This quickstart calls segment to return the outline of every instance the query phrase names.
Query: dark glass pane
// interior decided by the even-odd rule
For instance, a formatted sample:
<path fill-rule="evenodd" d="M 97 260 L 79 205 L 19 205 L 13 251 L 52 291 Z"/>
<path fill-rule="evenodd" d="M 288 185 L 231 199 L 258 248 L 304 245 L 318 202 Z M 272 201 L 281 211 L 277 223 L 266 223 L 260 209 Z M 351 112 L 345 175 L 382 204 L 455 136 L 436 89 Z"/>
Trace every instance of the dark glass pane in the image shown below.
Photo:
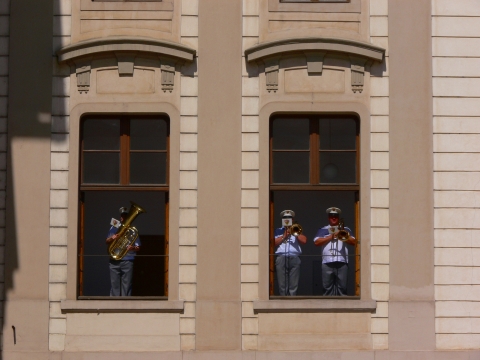
<path fill-rule="evenodd" d="M 322 296 L 325 292 L 322 281 L 322 249 L 315 245 L 313 241 L 318 229 L 328 224 L 327 208 L 334 206 L 341 209 L 345 225 L 355 234 L 356 217 L 355 212 L 356 199 L 358 195 L 358 191 L 307 191 L 303 190 L 291 191 L 282 191 L 272 191 L 274 228 L 281 228 L 281 221 L 280 212 L 286 209 L 292 209 L 296 214 L 295 219 L 303 228 L 303 233 L 308 239 L 307 243 L 301 246 L 302 254 L 300 256 L 301 262 L 297 296 Z M 356 259 L 354 246 L 348 245 L 348 256 L 347 295 L 355 296 L 355 277 Z M 280 276 L 285 276 L 285 272 L 277 271 L 275 264 L 271 269 L 274 274 L 274 295 L 279 295 L 278 286 L 278 280 Z M 276 255 L 271 254 L 274 261 Z M 279 249 L 274 247 L 273 252 Z"/>
<path fill-rule="evenodd" d="M 83 134 L 84 150 L 119 150 L 120 146 L 120 120 L 106 119 L 101 120 L 95 119 L 89 119 L 83 122 Z"/>
<path fill-rule="evenodd" d="M 130 148 L 133 150 L 166 150 L 167 128 L 167 124 L 165 120 L 150 120 L 130 120 Z"/>
<path fill-rule="evenodd" d="M 275 119 L 273 122 L 273 149 L 296 150 L 309 150 L 309 119 Z"/>
<path fill-rule="evenodd" d="M 319 121 L 320 131 L 320 149 L 325 150 L 352 150 L 356 149 L 356 123 L 354 119 L 322 119 Z"/>
<path fill-rule="evenodd" d="M 309 183 L 309 152 L 273 152 L 273 183 Z"/>
<path fill-rule="evenodd" d="M 119 184 L 120 164 L 120 154 L 115 152 L 116 153 L 84 153 L 83 178 L 83 183 L 110 184 Z"/>
<path fill-rule="evenodd" d="M 166 153 L 130 153 L 130 184 L 166 184 Z"/>
<path fill-rule="evenodd" d="M 166 214 L 166 193 L 157 191 L 85 191 L 83 196 L 84 202 L 84 239 L 83 248 L 85 257 L 80 256 L 78 260 L 83 261 L 83 296 L 108 296 L 110 289 L 110 278 L 108 248 L 105 241 L 111 227 L 110 222 L 112 217 L 118 219 L 120 215 L 118 209 L 122 206 L 129 208 L 131 200 L 144 208 L 146 212 L 138 215 L 133 221 L 132 225 L 136 227 L 139 232 L 139 236 L 141 243 L 140 250 L 135 257 L 132 283 L 133 289 L 132 296 L 155 296 L 164 295 L 164 280 L 168 258 L 166 252 L 166 230 L 165 226 Z"/>
<path fill-rule="evenodd" d="M 356 183 L 356 152 L 320 152 L 320 183 Z"/>

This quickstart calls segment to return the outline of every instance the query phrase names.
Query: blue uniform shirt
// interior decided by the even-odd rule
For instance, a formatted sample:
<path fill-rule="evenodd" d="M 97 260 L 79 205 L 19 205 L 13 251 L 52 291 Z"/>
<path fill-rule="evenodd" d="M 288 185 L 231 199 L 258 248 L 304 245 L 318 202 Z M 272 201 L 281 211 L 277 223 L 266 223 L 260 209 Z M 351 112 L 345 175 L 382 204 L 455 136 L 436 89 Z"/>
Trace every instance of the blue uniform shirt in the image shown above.
<path fill-rule="evenodd" d="M 296 237 L 292 235 L 291 234 L 288 238 L 287 242 L 283 243 L 283 242 L 280 244 L 275 252 L 278 255 L 293 256 L 297 256 L 301 254 L 302 252 L 300 245 L 298 242 Z M 274 233 L 275 238 L 284 234 L 285 228 L 281 227 L 283 228 L 277 228 Z"/>
<path fill-rule="evenodd" d="M 130 251 L 123 257 L 122 261 L 123 260 L 133 261 L 136 254 L 136 252 L 134 251 Z M 118 230 L 119 229 L 113 226 L 112 226 L 109 231 L 107 237 L 108 238 L 114 235 Z M 134 246 L 139 246 L 141 245 L 140 236 L 138 236 L 134 243 Z"/>
<path fill-rule="evenodd" d="M 348 263 L 348 249 L 345 242 L 340 241 L 335 239 L 336 240 L 332 240 L 323 246 L 322 255 L 323 253 L 322 263 L 341 262 Z M 330 234 L 329 230 L 330 226 L 327 225 L 319 229 L 314 237 L 314 241 L 319 238 L 323 238 Z M 343 228 L 352 236 L 352 231 L 347 227 Z"/>

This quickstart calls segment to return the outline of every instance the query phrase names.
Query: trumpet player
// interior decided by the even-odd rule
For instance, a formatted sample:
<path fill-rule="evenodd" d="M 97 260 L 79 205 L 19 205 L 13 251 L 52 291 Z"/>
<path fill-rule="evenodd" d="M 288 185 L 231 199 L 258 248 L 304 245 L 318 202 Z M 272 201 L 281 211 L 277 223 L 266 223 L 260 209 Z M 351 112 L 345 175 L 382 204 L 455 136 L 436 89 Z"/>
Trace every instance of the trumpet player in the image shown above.
<path fill-rule="evenodd" d="M 277 248 L 275 252 L 276 255 L 275 264 L 280 296 L 296 296 L 300 274 L 300 267 L 301 261 L 299 256 L 302 252 L 300 245 L 306 244 L 307 240 L 306 236 L 302 234 L 299 225 L 295 229 L 294 221 L 295 213 L 291 210 L 285 210 L 280 213 L 282 220 L 282 227 L 275 230 L 274 237 L 275 245 Z"/>
<path fill-rule="evenodd" d="M 140 249 L 141 241 L 139 236 L 133 244 L 129 246 L 127 254 L 120 260 L 115 260 L 110 258 L 109 262 L 111 286 L 110 292 L 110 296 L 131 296 L 132 289 L 133 266 L 135 255 Z M 118 230 L 118 225 L 114 224 L 112 218 L 112 225 L 107 235 L 106 244 L 109 245 L 118 238 L 117 232 Z M 120 214 L 120 222 L 123 223 L 128 215 L 127 208 L 123 207 L 119 208 Z"/>
<path fill-rule="evenodd" d="M 331 207 L 326 210 L 328 217 L 328 225 L 321 228 L 317 231 L 314 240 L 315 246 L 323 246 L 322 255 L 322 282 L 325 290 L 324 295 L 329 296 L 347 296 L 348 257 L 348 249 L 345 244 L 356 245 L 356 240 L 352 235 L 351 230 L 347 227 L 340 229 L 344 226 L 340 222 L 341 209 L 335 207 Z"/>

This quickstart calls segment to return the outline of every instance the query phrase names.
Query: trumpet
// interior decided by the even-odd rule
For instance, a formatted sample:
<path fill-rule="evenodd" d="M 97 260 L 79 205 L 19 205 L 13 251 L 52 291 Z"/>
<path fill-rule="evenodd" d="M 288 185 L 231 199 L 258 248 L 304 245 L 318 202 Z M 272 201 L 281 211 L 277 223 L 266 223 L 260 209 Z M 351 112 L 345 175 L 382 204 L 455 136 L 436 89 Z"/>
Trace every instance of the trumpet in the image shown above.
<path fill-rule="evenodd" d="M 292 235 L 296 237 L 302 234 L 303 230 L 302 226 L 300 224 L 296 223 L 287 228 L 290 233 L 290 235 Z M 285 235 L 283 239 L 283 241 L 285 244 L 288 240 L 288 237 L 290 236 Z"/>
<path fill-rule="evenodd" d="M 349 240 L 350 238 L 350 236 L 347 230 L 344 229 L 344 220 L 343 218 L 339 221 L 337 237 L 338 239 L 339 240 L 344 242 Z"/>

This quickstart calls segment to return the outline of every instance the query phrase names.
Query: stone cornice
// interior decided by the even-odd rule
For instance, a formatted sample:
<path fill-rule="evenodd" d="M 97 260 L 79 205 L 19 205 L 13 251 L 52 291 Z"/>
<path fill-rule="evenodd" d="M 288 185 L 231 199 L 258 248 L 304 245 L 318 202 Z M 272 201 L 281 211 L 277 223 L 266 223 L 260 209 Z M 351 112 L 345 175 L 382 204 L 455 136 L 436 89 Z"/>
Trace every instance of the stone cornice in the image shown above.
<path fill-rule="evenodd" d="M 357 56 L 376 61 L 382 61 L 386 50 L 370 43 L 340 38 L 305 37 L 299 38 L 286 39 L 263 43 L 256 45 L 245 50 L 245 55 L 248 62 L 255 61 L 261 61 L 266 58 L 277 56 L 287 53 L 311 51 L 336 52 Z"/>
<path fill-rule="evenodd" d="M 153 54 L 159 56 L 168 56 L 183 61 L 193 61 L 196 54 L 196 50 L 182 44 L 161 40 L 157 40 L 148 38 L 121 36 L 110 37 L 88 40 L 67 46 L 57 51 L 57 56 L 60 63 L 69 61 L 84 57 L 90 57 L 100 53 L 111 52 L 140 52 Z"/>

